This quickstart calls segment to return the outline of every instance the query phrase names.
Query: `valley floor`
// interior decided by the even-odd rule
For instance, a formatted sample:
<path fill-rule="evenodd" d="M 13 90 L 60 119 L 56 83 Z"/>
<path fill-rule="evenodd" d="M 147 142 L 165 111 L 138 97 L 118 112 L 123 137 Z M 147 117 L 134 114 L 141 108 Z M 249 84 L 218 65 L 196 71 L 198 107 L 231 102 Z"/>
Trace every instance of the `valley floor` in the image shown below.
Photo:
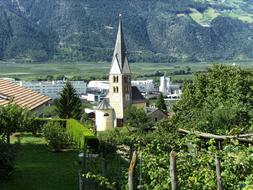
<path fill-rule="evenodd" d="M 67 78 L 78 77 L 82 79 L 91 80 L 98 79 L 102 80 L 108 78 L 108 74 L 110 69 L 111 63 L 107 62 L 58 62 L 34 63 L 0 62 L 0 78 L 9 77 L 14 78 L 18 78 L 22 80 L 30 80 L 45 79 L 46 76 L 49 75 L 56 77 L 62 75 L 66 76 Z M 131 63 L 130 65 L 132 74 L 134 79 L 147 78 L 153 78 L 152 76 L 158 71 L 164 72 L 168 76 L 172 76 L 172 80 L 187 79 L 191 78 L 193 76 L 188 74 L 184 75 L 171 75 L 171 73 L 177 71 L 190 69 L 191 72 L 204 71 L 214 63 L 203 62 L 199 63 L 190 62 L 192 63 L 180 62 L 177 63 Z M 223 62 L 223 64 L 231 65 L 235 64 L 244 67 L 253 67 L 253 60 L 249 60 L 247 61 L 231 61 Z"/>

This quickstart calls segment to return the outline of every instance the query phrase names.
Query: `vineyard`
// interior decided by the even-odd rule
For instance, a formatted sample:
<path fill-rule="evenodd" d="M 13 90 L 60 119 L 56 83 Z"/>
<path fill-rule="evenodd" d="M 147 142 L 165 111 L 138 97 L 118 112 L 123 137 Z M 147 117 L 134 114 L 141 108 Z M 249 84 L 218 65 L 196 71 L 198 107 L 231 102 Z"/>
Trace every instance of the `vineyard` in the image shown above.
<path fill-rule="evenodd" d="M 188 83 L 184 85 L 182 98 L 174 107 L 174 113 L 171 118 L 158 122 L 151 129 L 144 128 L 148 121 L 145 117 L 143 122 L 139 121 L 134 123 L 136 128 L 130 127 L 133 123 L 129 117 L 127 121 L 127 127 L 110 131 L 99 133 L 98 137 L 102 145 L 100 149 L 98 165 L 94 167 L 89 163 L 83 175 L 86 181 L 93 181 L 93 184 L 100 184 L 100 189 L 141 189 L 146 190 L 150 189 L 159 190 L 167 189 L 178 190 L 210 190 L 214 189 L 225 190 L 249 190 L 253 189 L 253 128 L 252 124 L 253 114 L 253 72 L 250 70 L 244 70 L 238 67 L 231 67 L 218 65 L 214 65 L 206 74 L 199 74 L 194 76 L 193 83 Z M 92 182 L 85 189 L 92 189 Z M 119 156 L 115 162 L 115 157 L 108 158 L 113 155 Z M 88 163 L 95 158 L 85 160 Z M 98 167 L 99 169 L 93 170 Z"/>

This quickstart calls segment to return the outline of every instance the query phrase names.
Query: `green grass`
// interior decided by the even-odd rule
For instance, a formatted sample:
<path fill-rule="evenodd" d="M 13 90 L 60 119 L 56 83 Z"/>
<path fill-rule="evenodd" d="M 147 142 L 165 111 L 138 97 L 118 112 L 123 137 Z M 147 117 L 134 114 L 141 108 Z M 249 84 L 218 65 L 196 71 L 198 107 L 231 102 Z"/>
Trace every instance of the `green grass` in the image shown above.
<path fill-rule="evenodd" d="M 40 78 L 44 78 L 48 75 L 58 76 L 59 75 L 64 75 L 68 77 L 79 76 L 82 78 L 89 80 L 92 79 L 102 79 L 103 76 L 105 80 L 110 70 L 111 63 L 107 62 L 50 62 L 38 64 L 38 63 L 25 63 L 4 62 L 0 62 L 0 77 L 15 77 L 19 78 L 23 80 L 34 80 Z M 187 66 L 191 67 L 191 71 L 193 72 L 206 70 L 207 67 L 211 67 L 212 63 L 205 62 L 197 63 L 193 62 L 189 63 L 183 62 L 176 63 L 130 63 L 131 70 L 133 75 L 133 79 L 141 75 L 147 74 L 151 74 L 158 70 L 166 73 L 170 77 L 170 73 L 176 70 L 186 69 Z M 243 67 L 253 67 L 253 60 L 247 60 L 245 61 L 227 61 L 222 63 L 230 65 L 235 62 L 235 63 Z M 146 78 L 153 78 L 151 77 L 143 77 Z"/>
<path fill-rule="evenodd" d="M 77 160 L 78 152 L 74 151 L 69 151 L 57 153 L 50 152 L 47 148 L 45 140 L 41 137 L 35 137 L 29 134 L 20 134 L 20 141 L 21 143 L 18 148 L 16 163 L 14 171 L 8 180 L 0 181 L 0 189 L 3 190 L 63 190 L 78 189 L 78 177 L 77 175 L 78 169 L 74 162 Z M 12 137 L 12 142 L 16 142 L 18 140 L 16 137 Z"/>
<path fill-rule="evenodd" d="M 212 5 L 215 5 L 216 7 L 221 6 L 229 7 L 233 10 L 221 11 L 218 9 L 214 9 L 214 6 L 213 7 L 209 7 L 205 12 L 201 13 L 199 12 L 195 9 L 190 9 L 193 11 L 190 15 L 195 21 L 201 24 L 209 23 L 210 22 L 215 18 L 220 15 L 223 16 L 227 16 L 231 17 L 236 18 L 244 22 L 251 23 L 253 22 L 253 15 L 252 13 L 253 5 L 247 1 L 239 0 L 226 0 L 222 1 L 206 0 L 194 0 L 196 1 L 204 3 L 208 3 Z"/>

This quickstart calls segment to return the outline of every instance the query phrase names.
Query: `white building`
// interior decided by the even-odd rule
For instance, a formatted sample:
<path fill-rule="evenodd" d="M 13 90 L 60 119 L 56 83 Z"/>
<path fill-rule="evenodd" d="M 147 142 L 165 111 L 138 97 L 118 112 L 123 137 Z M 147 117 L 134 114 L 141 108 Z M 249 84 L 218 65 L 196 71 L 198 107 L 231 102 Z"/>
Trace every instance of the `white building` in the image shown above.
<path fill-rule="evenodd" d="M 164 97 L 167 97 L 173 99 L 180 99 L 181 93 L 182 95 L 182 90 L 180 89 L 180 85 L 176 84 L 172 84 L 172 83 L 169 77 L 162 76 L 160 79 L 159 93 L 160 92 L 162 93 Z"/>
<path fill-rule="evenodd" d="M 114 110 L 109 103 L 107 99 L 104 99 L 97 107 L 95 112 L 96 118 L 96 130 L 99 131 L 104 131 L 109 130 L 114 128 L 114 123 L 115 115 Z"/>
<path fill-rule="evenodd" d="M 131 85 L 134 86 L 136 86 L 140 92 L 148 92 L 155 91 L 155 89 L 154 85 L 153 80 L 138 80 L 136 81 L 131 81 Z"/>
<path fill-rule="evenodd" d="M 101 102 L 104 98 L 105 100 L 106 94 L 96 93 L 87 93 L 86 95 L 82 95 L 81 98 L 81 99 L 86 100 L 93 103 Z"/>
<path fill-rule="evenodd" d="M 160 79 L 159 93 L 160 92 L 164 95 L 162 96 L 167 96 L 169 94 L 170 78 L 168 77 L 162 76 Z"/>
<path fill-rule="evenodd" d="M 90 81 L 88 84 L 88 88 L 101 91 L 105 90 L 108 91 L 109 89 L 109 82 L 107 81 Z"/>
<path fill-rule="evenodd" d="M 17 84 L 24 87 L 31 89 L 36 92 L 43 94 L 50 97 L 50 98 L 55 99 L 60 97 L 60 93 L 63 89 L 65 86 L 67 81 L 35 81 L 31 82 L 23 81 L 18 81 Z M 76 91 L 77 95 L 81 96 L 81 95 L 86 93 L 87 85 L 84 81 L 70 81 L 70 82 Z"/>
<path fill-rule="evenodd" d="M 134 81 L 131 81 L 131 86 L 136 86 L 140 92 L 147 92 L 154 91 L 155 89 L 154 85 L 153 80 L 138 80 Z M 88 88 L 91 90 L 104 91 L 108 91 L 109 89 L 109 81 L 90 81 L 88 84 Z"/>

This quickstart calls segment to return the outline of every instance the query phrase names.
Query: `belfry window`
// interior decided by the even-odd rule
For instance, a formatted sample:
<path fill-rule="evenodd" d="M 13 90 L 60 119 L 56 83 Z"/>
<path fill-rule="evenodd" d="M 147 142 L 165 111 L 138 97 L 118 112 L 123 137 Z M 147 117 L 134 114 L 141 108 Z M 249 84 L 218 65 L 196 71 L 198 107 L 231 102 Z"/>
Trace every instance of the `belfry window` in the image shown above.
<path fill-rule="evenodd" d="M 114 93 L 118 93 L 119 89 L 118 87 L 113 87 L 113 91 Z"/>
<path fill-rule="evenodd" d="M 119 77 L 117 76 L 113 76 L 113 81 L 114 83 L 118 83 Z"/>

